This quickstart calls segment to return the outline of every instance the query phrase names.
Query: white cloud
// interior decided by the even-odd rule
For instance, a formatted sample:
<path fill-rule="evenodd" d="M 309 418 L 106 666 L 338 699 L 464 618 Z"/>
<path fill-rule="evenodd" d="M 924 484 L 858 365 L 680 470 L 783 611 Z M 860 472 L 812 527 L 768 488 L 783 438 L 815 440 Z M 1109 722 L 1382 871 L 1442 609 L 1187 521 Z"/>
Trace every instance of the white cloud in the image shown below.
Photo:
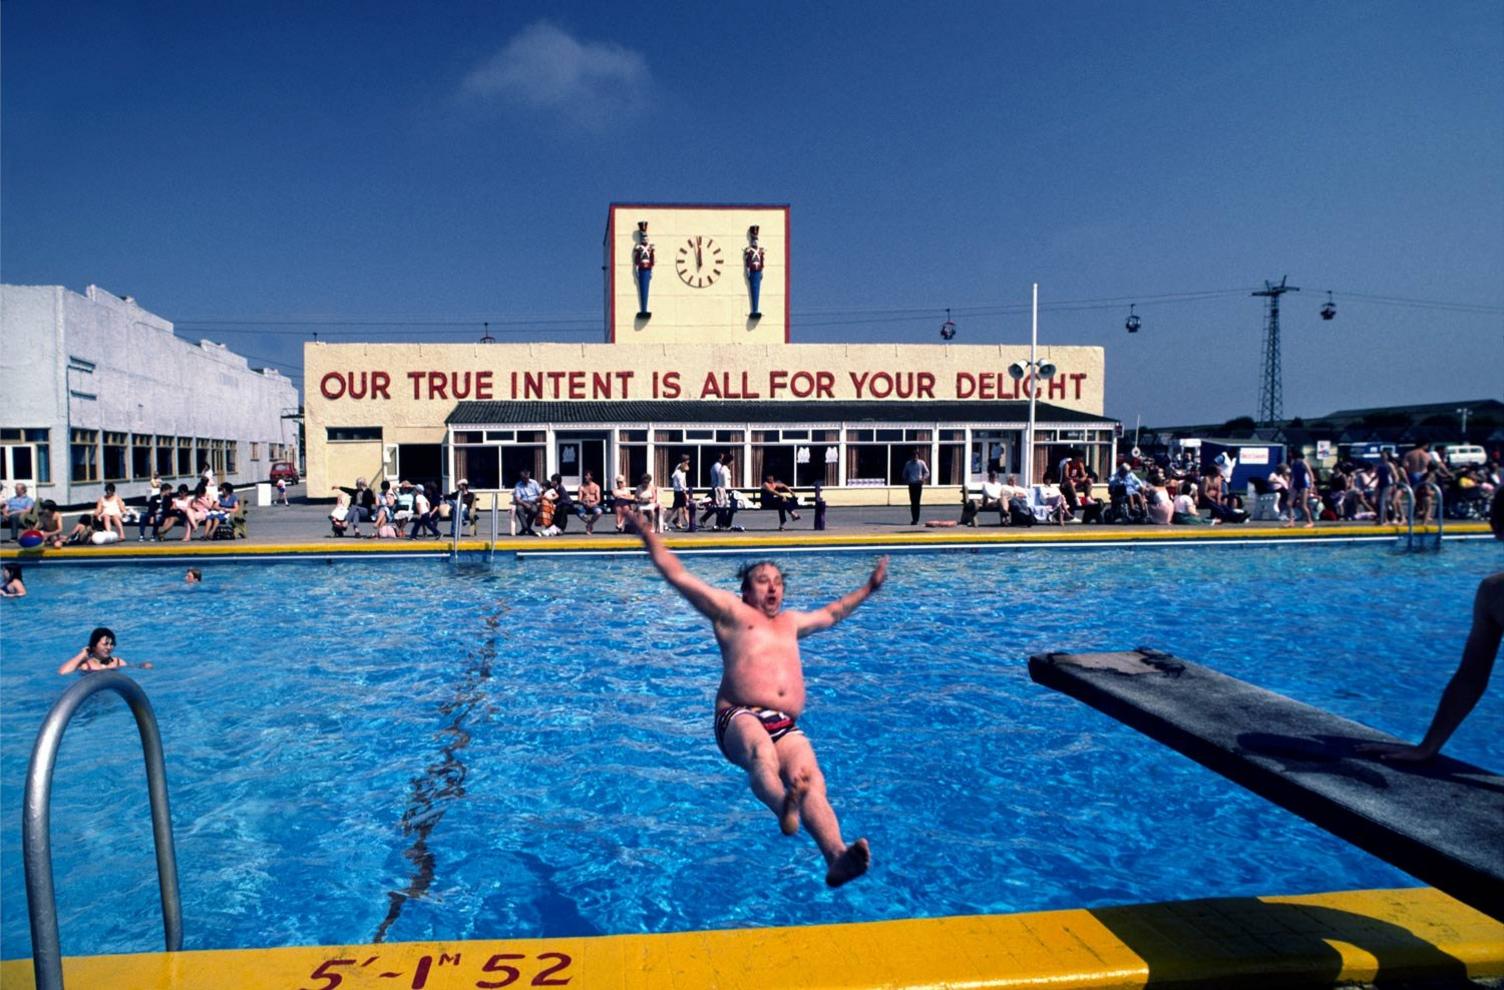
<path fill-rule="evenodd" d="M 582 42 L 551 23 L 541 21 L 521 31 L 496 54 L 470 72 L 461 88 L 465 95 L 555 115 L 580 126 L 597 129 L 634 116 L 647 106 L 652 83 L 646 61 L 641 54 L 608 42 Z"/>

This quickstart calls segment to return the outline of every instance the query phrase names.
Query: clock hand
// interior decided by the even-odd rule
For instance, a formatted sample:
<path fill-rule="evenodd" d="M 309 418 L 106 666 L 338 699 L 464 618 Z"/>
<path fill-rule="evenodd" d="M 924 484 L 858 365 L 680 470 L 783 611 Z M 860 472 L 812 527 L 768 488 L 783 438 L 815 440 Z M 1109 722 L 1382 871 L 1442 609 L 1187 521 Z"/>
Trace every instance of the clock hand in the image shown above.
<path fill-rule="evenodd" d="M 701 237 L 697 236 L 696 241 L 696 256 L 697 268 L 703 267 L 701 248 Z"/>

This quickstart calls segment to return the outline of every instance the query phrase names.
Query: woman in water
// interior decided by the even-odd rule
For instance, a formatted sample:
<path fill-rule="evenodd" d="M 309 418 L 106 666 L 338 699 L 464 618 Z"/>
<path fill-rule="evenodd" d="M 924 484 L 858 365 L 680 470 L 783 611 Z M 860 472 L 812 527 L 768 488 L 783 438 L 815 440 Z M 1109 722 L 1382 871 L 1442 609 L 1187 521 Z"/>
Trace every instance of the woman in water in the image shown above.
<path fill-rule="evenodd" d="M 27 593 L 22 576 L 22 567 L 18 564 L 8 563 L 3 565 L 3 580 L 0 580 L 0 597 L 24 597 Z"/>
<path fill-rule="evenodd" d="M 111 629 L 104 627 L 98 627 L 91 633 L 88 646 L 63 664 L 57 673 L 65 676 L 74 672 L 89 672 L 122 668 L 128 665 L 126 660 L 113 654 L 115 643 L 115 635 Z M 141 664 L 142 669 L 151 669 L 152 663 L 146 662 Z"/>

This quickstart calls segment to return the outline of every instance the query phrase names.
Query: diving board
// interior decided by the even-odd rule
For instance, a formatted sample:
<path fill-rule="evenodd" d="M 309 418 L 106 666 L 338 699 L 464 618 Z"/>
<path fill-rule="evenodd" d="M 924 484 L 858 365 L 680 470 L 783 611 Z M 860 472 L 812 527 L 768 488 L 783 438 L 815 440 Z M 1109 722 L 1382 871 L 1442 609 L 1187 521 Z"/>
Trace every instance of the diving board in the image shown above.
<path fill-rule="evenodd" d="M 1031 679 L 1079 700 L 1496 919 L 1504 920 L 1504 776 L 1442 756 L 1422 766 L 1386 763 L 1354 752 L 1360 743 L 1400 741 L 1381 732 L 1188 661 L 1149 650 L 1110 653 L 1046 654 L 1029 658 Z"/>

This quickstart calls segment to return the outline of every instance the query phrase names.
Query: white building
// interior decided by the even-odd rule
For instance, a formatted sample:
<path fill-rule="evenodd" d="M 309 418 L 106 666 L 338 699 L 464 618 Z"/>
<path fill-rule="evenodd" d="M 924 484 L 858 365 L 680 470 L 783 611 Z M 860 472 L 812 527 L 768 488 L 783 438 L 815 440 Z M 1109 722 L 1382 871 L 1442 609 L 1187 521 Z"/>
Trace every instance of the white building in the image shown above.
<path fill-rule="evenodd" d="M 0 293 L 0 476 L 9 488 L 25 481 L 39 500 L 51 498 L 63 506 L 93 502 L 111 481 L 125 498 L 146 495 L 152 474 L 193 486 L 206 464 L 212 464 L 218 479 L 237 485 L 266 479 L 273 461 L 296 460 L 298 391 L 292 382 L 273 369 L 252 369 L 245 358 L 207 339 L 195 344 L 174 335 L 172 323 L 92 284 L 83 296 L 60 286 L 2 286 Z"/>

